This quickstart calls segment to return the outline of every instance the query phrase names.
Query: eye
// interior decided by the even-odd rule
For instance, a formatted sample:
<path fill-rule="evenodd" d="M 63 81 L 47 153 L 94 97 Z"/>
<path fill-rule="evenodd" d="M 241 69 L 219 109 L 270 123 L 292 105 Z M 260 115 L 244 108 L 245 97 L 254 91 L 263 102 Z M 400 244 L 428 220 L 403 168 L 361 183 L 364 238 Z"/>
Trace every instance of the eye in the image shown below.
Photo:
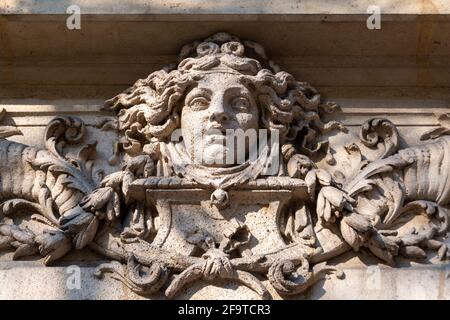
<path fill-rule="evenodd" d="M 199 96 L 199 97 L 192 98 L 188 104 L 193 110 L 203 110 L 209 107 L 209 100 L 205 97 Z"/>
<path fill-rule="evenodd" d="M 237 97 L 232 100 L 231 104 L 234 109 L 241 111 L 247 111 L 249 107 L 250 104 L 248 99 L 244 97 L 240 96 L 242 97 Z"/>

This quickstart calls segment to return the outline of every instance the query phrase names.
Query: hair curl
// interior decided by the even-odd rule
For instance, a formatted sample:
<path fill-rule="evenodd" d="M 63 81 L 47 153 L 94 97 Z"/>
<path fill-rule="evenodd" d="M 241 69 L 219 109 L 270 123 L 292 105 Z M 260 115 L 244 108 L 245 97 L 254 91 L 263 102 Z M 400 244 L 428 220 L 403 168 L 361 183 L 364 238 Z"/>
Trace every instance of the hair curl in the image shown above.
<path fill-rule="evenodd" d="M 293 76 L 286 72 L 280 71 L 277 65 L 267 59 L 263 48 L 254 42 L 244 41 L 225 33 L 219 33 L 201 42 L 195 42 L 186 46 L 181 50 L 177 65 L 166 67 L 149 75 L 146 79 L 141 79 L 124 92 L 105 102 L 105 108 L 118 111 L 118 128 L 122 135 L 122 144 L 125 151 L 133 155 L 155 149 L 155 145 L 168 139 L 173 131 L 180 126 L 180 118 L 184 96 L 207 71 L 226 69 L 238 74 L 243 83 L 252 88 L 261 110 L 260 122 L 266 129 L 279 129 L 281 144 L 293 143 L 300 152 L 309 155 L 319 150 L 323 144 L 318 142 L 318 135 L 337 128 L 344 129 L 341 124 L 333 121 L 325 123 L 321 120 L 322 114 L 334 111 L 337 106 L 331 102 L 323 104 L 317 91 L 307 83 L 296 81 Z"/>

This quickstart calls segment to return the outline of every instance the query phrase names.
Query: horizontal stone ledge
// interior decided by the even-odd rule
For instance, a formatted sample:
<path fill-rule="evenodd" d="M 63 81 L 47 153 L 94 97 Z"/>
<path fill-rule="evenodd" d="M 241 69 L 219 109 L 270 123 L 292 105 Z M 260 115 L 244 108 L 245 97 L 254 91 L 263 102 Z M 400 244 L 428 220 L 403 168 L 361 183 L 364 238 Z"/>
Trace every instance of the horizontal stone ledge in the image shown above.
<path fill-rule="evenodd" d="M 375 268 L 342 268 L 345 274 L 345 280 L 339 280 L 332 276 L 326 282 L 321 282 L 314 286 L 303 296 L 292 297 L 292 299 L 450 299 L 450 279 L 448 275 L 449 265 L 436 267 L 428 266 L 421 268 L 381 268 L 379 274 Z M 19 264 L 10 269 L 2 269 L 0 264 L 0 299 L 145 299 L 132 292 L 122 284 L 108 276 L 101 280 L 94 277 L 95 268 L 80 266 L 80 284 L 79 288 L 67 285 L 74 274 L 74 269 L 63 267 L 26 266 L 25 264 Z M 209 285 L 204 282 L 198 282 L 186 287 L 175 299 L 218 299 L 222 300 L 231 299 L 256 299 L 260 298 L 253 292 L 242 286 L 238 287 L 228 281 L 216 281 Z M 164 299 L 163 294 L 159 293 L 149 297 L 151 299 Z M 279 298 L 274 294 L 275 300 Z M 263 281 L 266 286 L 268 281 Z"/>
<path fill-rule="evenodd" d="M 52 114 L 62 114 L 72 113 L 76 114 L 85 113 L 103 113 L 108 114 L 111 113 L 102 109 L 104 101 L 96 101 L 95 103 L 88 101 L 62 101 L 64 100 L 56 101 L 42 102 L 34 100 L 27 100 L 18 102 L 0 100 L 0 108 L 4 108 L 10 116 L 27 116 L 31 114 L 35 115 Z"/>
<path fill-rule="evenodd" d="M 315 86 L 354 86 L 359 84 L 369 86 L 415 86 L 425 85 L 429 87 L 434 86 L 441 87 L 450 86 L 450 65 L 429 67 L 399 66 L 395 67 L 389 66 L 380 67 L 364 66 L 353 67 L 347 66 L 304 66 L 297 64 L 288 64 L 282 63 L 281 67 L 301 80 L 307 81 Z M 153 71 L 161 68 L 165 64 L 151 63 L 144 65 L 137 63 L 111 65 L 107 64 L 86 64 L 72 65 L 61 62 L 61 64 L 46 65 L 38 64 L 34 66 L 14 65 L 0 66 L 4 71 L 0 76 L 0 85 L 7 85 L 11 83 L 20 84 L 61 85 L 74 85 L 83 84 L 99 85 L 104 84 L 130 86 L 137 78 L 144 78 Z"/>
<path fill-rule="evenodd" d="M 378 0 L 350 0 L 344 1 L 324 0 L 320 1 L 314 0 L 293 1 L 275 0 L 226 0 L 210 2 L 203 0 L 151 0 L 126 0 L 118 2 L 111 0 L 99 0 L 95 1 L 87 0 L 70 1 L 52 0 L 35 1 L 31 0 L 0 0 L 0 13 L 7 14 L 42 14 L 49 13 L 53 14 L 66 13 L 67 7 L 75 3 L 87 13 L 105 13 L 110 14 L 127 12 L 137 14 L 193 14 L 197 13 L 214 14 L 235 14 L 239 13 L 252 14 L 319 14 L 365 14 L 369 6 L 376 5 L 380 6 L 383 12 L 393 14 L 439 14 L 450 13 L 450 5 L 447 0 L 420 1 L 402 0 L 389 2 Z"/>
<path fill-rule="evenodd" d="M 430 117 L 424 117 L 420 114 L 421 119 L 417 120 L 418 115 L 402 115 L 392 116 L 381 113 L 372 113 L 374 114 L 362 115 L 364 114 L 347 116 L 337 117 L 334 119 L 341 122 L 348 127 L 354 127 L 357 129 L 367 120 L 375 117 L 386 118 L 392 121 L 397 127 L 402 128 L 414 127 L 415 130 L 418 127 L 424 127 L 422 129 L 426 131 L 437 126 L 435 119 Z M 17 127 L 22 128 L 46 127 L 48 124 L 57 114 L 34 116 L 33 111 L 20 117 L 14 117 L 14 120 Z M 86 115 L 79 115 L 73 114 L 83 120 L 86 126 L 99 129 L 105 118 L 105 116 L 100 114 L 95 116 L 94 119 L 92 114 Z M 32 117 L 35 119 L 33 120 L 27 120 Z M 72 114 L 65 114 L 66 116 Z"/>
<path fill-rule="evenodd" d="M 419 52 L 415 55 L 334 55 L 331 53 L 328 55 L 295 55 L 290 56 L 284 55 L 276 56 L 272 56 L 271 60 L 282 66 L 306 67 L 319 69 L 330 68 L 365 68 L 369 70 L 377 68 L 394 68 L 398 69 L 407 67 L 432 69 L 439 68 L 448 68 L 450 65 L 450 52 L 442 52 L 442 54 L 431 56 L 425 52 Z M 79 68 L 99 67 L 110 68 L 122 65 L 126 67 L 139 66 L 146 69 L 149 73 L 156 66 L 160 67 L 174 63 L 177 59 L 177 54 L 167 55 L 117 55 L 113 52 L 109 55 L 96 55 L 58 56 L 24 56 L 19 59 L 15 58 L 0 60 L 0 68 L 25 68 L 31 70 L 35 69 L 54 68 L 66 68 L 70 67 Z"/>
<path fill-rule="evenodd" d="M 448 113 L 450 109 L 446 100 L 419 100 L 397 99 L 388 100 L 370 99 L 365 100 L 357 99 L 331 99 L 341 105 L 341 111 L 325 116 L 325 120 L 337 120 L 350 127 L 358 127 L 368 119 L 375 117 L 387 118 L 400 127 L 411 127 L 424 126 L 424 130 L 438 125 L 436 114 L 444 113 Z M 101 110 L 104 100 L 48 100 L 24 99 L 0 99 L 0 108 L 4 108 L 8 112 L 8 116 L 12 118 L 17 126 L 21 127 L 44 127 L 56 116 L 62 115 L 67 116 L 75 115 L 81 118 L 87 126 L 98 127 L 108 118 L 114 115 L 114 112 L 110 112 Z"/>
<path fill-rule="evenodd" d="M 158 13 L 131 13 L 127 12 L 121 13 L 95 13 L 81 12 L 83 21 L 94 22 L 276 22 L 280 23 L 284 22 L 313 23 L 328 23 L 326 24 L 357 22 L 365 24 L 370 14 L 366 13 L 357 13 L 353 14 L 343 13 L 316 13 L 312 14 L 300 13 L 245 13 L 241 12 L 237 13 L 202 13 L 200 12 L 187 14 L 185 13 L 164 14 Z M 382 21 L 387 22 L 412 23 L 423 22 L 439 22 L 446 23 L 450 21 L 450 13 L 427 14 L 407 13 L 396 14 L 382 13 Z M 70 14 L 65 13 L 58 13 L 54 14 L 44 13 L 33 13 L 29 14 L 19 13 L 4 13 L 0 12 L 0 19 L 11 21 L 24 22 L 56 22 L 65 21 Z"/>
<path fill-rule="evenodd" d="M 7 260 L 0 261 L 0 270 L 10 270 L 14 268 L 28 268 L 49 270 L 60 270 L 75 265 L 85 269 L 91 269 L 96 267 L 101 264 L 109 262 L 111 260 L 98 259 L 100 260 L 84 261 L 68 260 L 59 262 L 55 265 L 45 266 L 41 260 L 31 261 L 23 260 Z M 417 271 L 436 270 L 434 271 L 444 270 L 449 271 L 448 275 L 450 280 L 450 263 L 443 262 L 432 264 L 418 263 L 414 263 L 411 265 L 399 265 L 394 268 L 384 264 L 374 262 L 370 267 L 379 269 L 383 271 L 392 272 L 413 271 Z M 364 264 L 361 262 L 348 262 L 343 265 L 340 265 L 341 269 L 344 270 L 367 271 L 368 265 Z"/>
<path fill-rule="evenodd" d="M 64 82 L 67 77 L 73 77 L 73 68 L 84 67 L 70 62 L 92 58 L 91 73 L 82 68 L 76 78 L 82 77 L 91 84 L 99 79 L 108 80 L 108 75 L 123 71 L 123 67 L 129 67 L 129 71 L 125 72 L 122 82 L 134 82 L 137 77 L 145 76 L 153 69 L 159 68 L 178 53 L 182 45 L 197 39 L 202 39 L 218 32 L 225 31 L 259 43 L 265 47 L 268 56 L 284 68 L 295 64 L 294 72 L 300 66 L 322 67 L 355 66 L 375 68 L 374 75 L 366 75 L 363 83 L 374 83 L 365 78 L 380 78 L 375 67 L 412 66 L 422 66 L 426 69 L 435 66 L 447 66 L 450 42 L 446 36 L 450 31 L 450 15 L 417 16 L 411 15 L 393 17 L 390 23 L 387 16 L 383 14 L 380 30 L 368 30 L 366 23 L 367 16 L 352 15 L 348 17 L 356 21 L 345 20 L 341 22 L 327 23 L 322 16 L 311 22 L 310 16 L 299 16 L 293 20 L 280 20 L 293 17 L 289 15 L 278 15 L 279 22 L 255 16 L 236 18 L 240 15 L 229 15 L 229 22 L 214 16 L 191 17 L 190 21 L 178 20 L 176 16 L 169 16 L 170 20 L 139 20 L 142 15 L 106 15 L 94 16 L 86 15 L 81 18 L 81 30 L 69 30 L 66 25 L 67 15 L 0 15 L 2 38 L 0 45 L 0 61 L 12 64 L 3 66 L 2 82 L 14 81 L 17 72 L 17 81 L 30 82 L 22 77 L 28 74 L 35 85 L 35 73 L 41 71 L 44 83 L 48 82 L 50 72 L 55 72 L 55 66 L 44 62 L 52 59 L 61 61 L 59 72 Z M 435 84 L 433 73 L 429 75 L 420 70 L 419 75 L 433 85 L 444 85 L 441 79 L 446 79 L 445 70 L 437 71 Z M 123 58 L 122 62 L 114 59 L 110 60 L 114 65 L 96 65 L 96 61 L 112 55 Z M 406 81 L 401 85 L 407 85 L 416 79 L 416 75 L 406 73 Z M 392 69 L 390 74 L 394 80 L 386 79 L 390 86 L 397 78 L 396 69 Z M 25 63 L 37 61 L 34 72 Z M 319 68 L 319 77 L 331 78 L 329 70 L 323 75 Z M 133 62 L 149 63 L 148 67 L 137 65 Z M 301 59 L 308 56 L 320 58 L 306 60 Z M 131 62 L 130 66 L 123 66 L 123 61 Z M 405 79 L 404 72 L 399 78 Z M 118 81 L 114 75 L 112 81 Z M 148 57 L 141 60 L 142 55 Z M 384 61 L 384 57 L 392 57 Z"/>
<path fill-rule="evenodd" d="M 132 83 L 125 85 L 53 85 L 21 85 L 23 84 L 0 85 L 0 104 L 6 104 L 23 99 L 29 99 L 31 98 L 43 101 L 57 100 L 62 99 L 91 99 L 98 100 L 102 103 L 127 89 Z M 321 86 L 313 85 L 326 99 L 335 101 L 338 99 L 381 99 L 386 100 L 391 99 L 400 101 L 404 99 L 435 100 L 450 101 L 450 87 L 435 87 L 415 86 L 405 87 L 395 86 L 391 87 L 383 86 Z"/>
<path fill-rule="evenodd" d="M 438 113 L 450 112 L 450 104 L 447 100 L 433 99 L 422 100 L 418 99 L 413 100 L 409 99 L 366 99 L 364 100 L 358 99 L 343 98 L 331 99 L 341 107 L 341 112 L 345 114 L 369 114 L 376 113 L 399 114 L 406 115 L 410 114 L 431 115 Z M 0 108 L 4 108 L 8 113 L 17 116 L 28 115 L 32 112 L 34 115 L 58 113 L 96 113 L 113 114 L 115 113 L 102 109 L 105 100 L 98 99 L 86 100 L 73 99 L 61 100 L 19 99 L 0 99 Z M 337 115 L 338 111 L 332 115 Z"/>

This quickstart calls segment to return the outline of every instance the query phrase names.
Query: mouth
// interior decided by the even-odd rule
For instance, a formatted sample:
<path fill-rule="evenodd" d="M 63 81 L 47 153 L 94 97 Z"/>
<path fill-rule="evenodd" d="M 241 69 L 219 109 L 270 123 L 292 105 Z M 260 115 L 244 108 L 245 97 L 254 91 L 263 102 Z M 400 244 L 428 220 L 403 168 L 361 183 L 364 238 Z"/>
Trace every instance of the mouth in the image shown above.
<path fill-rule="evenodd" d="M 226 130 L 223 126 L 219 125 L 211 125 L 204 133 L 204 139 L 209 143 L 217 143 L 224 144 L 226 140 Z"/>
<path fill-rule="evenodd" d="M 225 135 L 219 134 L 205 134 L 204 139 L 207 143 L 212 144 L 216 144 L 225 145 L 227 137 Z"/>
<path fill-rule="evenodd" d="M 222 125 L 218 124 L 213 124 L 209 126 L 208 127 L 204 134 L 207 135 L 220 135 L 225 136 L 226 134 L 226 130 Z"/>

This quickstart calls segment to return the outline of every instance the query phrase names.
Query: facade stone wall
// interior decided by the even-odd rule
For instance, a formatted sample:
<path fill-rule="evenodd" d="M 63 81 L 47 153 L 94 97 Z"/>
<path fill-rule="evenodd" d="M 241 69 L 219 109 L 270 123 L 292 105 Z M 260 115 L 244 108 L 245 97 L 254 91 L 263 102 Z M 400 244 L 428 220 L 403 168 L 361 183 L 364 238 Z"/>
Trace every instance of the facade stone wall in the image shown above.
<path fill-rule="evenodd" d="M 348 144 L 348 135 L 358 136 L 363 124 L 373 118 L 387 118 L 398 130 L 398 139 L 395 143 L 397 150 L 424 144 L 423 135 L 441 128 L 449 128 L 450 100 L 450 7 L 446 1 L 395 1 L 395 5 L 381 4 L 381 29 L 371 30 L 367 28 L 367 8 L 377 1 L 343 1 L 338 6 L 332 1 L 303 1 L 297 5 L 288 5 L 283 1 L 244 2 L 224 1 L 217 5 L 206 1 L 183 2 L 161 1 L 122 1 L 119 7 L 104 1 L 80 1 L 81 15 L 81 30 L 68 30 L 66 23 L 68 17 L 66 1 L 0 1 L 0 108 L 6 110 L 0 125 L 20 129 L 21 135 L 4 136 L 9 140 L 42 149 L 47 147 L 47 127 L 55 117 L 77 116 L 87 128 L 81 144 L 97 141 L 95 169 L 104 169 L 105 176 L 123 170 L 125 164 L 116 158 L 124 152 L 116 148 L 124 132 L 105 129 L 105 122 L 117 119 L 117 108 L 105 108 L 105 101 L 116 96 L 141 79 L 171 63 L 177 63 L 177 57 L 183 45 L 203 40 L 219 32 L 225 32 L 241 39 L 254 41 L 264 47 L 268 57 L 297 80 L 306 82 L 313 86 L 325 101 L 332 101 L 340 106 L 340 112 L 320 115 L 323 122 L 338 121 L 348 128 L 349 134 L 326 134 L 330 147 Z M 284 295 L 272 287 L 270 279 L 262 277 L 261 281 L 274 299 L 450 299 L 450 268 L 447 260 L 439 261 L 436 252 L 427 251 L 426 262 L 399 256 L 395 267 L 382 262 L 366 247 L 356 253 L 352 251 L 328 259 L 328 264 L 345 272 L 344 280 L 332 276 L 293 296 Z M 10 248 L 0 254 L 0 299 L 164 299 L 169 282 L 151 296 L 135 293 L 140 290 L 105 275 L 101 280 L 94 276 L 97 267 L 112 260 L 87 246 L 72 250 L 49 266 L 44 266 L 42 257 L 36 252 L 30 257 L 13 260 L 15 251 Z M 202 299 L 261 299 L 256 291 L 228 279 L 218 279 L 213 283 L 201 279 L 191 285 L 181 288 L 175 298 Z M 2 206 L 2 223 L 16 222 L 21 228 L 31 222 L 33 232 L 37 234 L 39 229 L 23 209 L 11 218 Z M 441 175 L 431 175 L 427 184 L 442 178 L 450 184 L 449 165 L 443 161 Z M 80 266 L 80 289 L 70 287 L 74 271 L 69 266 Z M 12 163 L 0 163 L 0 173 L 18 174 Z M 75 155 L 80 146 L 68 144 L 64 150 Z M 382 130 L 379 143 L 388 150 L 388 140 Z M 443 212 L 448 212 L 448 203 L 442 203 Z M 450 242 L 443 236 L 442 245 L 449 246 Z M 172 280 L 180 270 L 169 275 Z M 144 257 L 147 249 L 139 249 Z M 377 144 L 367 149 L 377 149 Z"/>

